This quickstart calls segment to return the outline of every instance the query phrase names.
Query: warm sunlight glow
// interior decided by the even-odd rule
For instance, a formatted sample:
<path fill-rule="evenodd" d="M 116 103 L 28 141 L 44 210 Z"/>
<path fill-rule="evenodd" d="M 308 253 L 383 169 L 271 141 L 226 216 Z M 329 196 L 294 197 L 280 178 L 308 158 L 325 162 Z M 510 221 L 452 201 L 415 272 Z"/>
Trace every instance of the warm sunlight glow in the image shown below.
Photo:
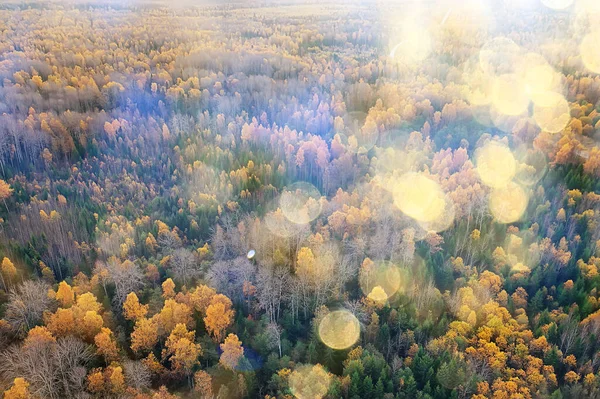
<path fill-rule="evenodd" d="M 525 191 L 520 185 L 511 182 L 505 187 L 493 189 L 490 194 L 489 201 L 489 205 L 490 211 L 495 220 L 500 223 L 511 223 L 519 220 L 523 216 L 528 204 L 528 197 Z"/>
<path fill-rule="evenodd" d="M 331 381 L 332 377 L 321 365 L 317 364 L 318 365 L 302 365 L 298 367 L 290 374 L 289 379 L 290 389 L 295 397 L 298 399 L 321 399 L 327 394 Z"/>
<path fill-rule="evenodd" d="M 431 222 L 443 215 L 446 205 L 444 194 L 439 185 L 434 181 L 422 174 L 418 173 L 407 173 L 399 178 L 395 183 L 392 191 L 394 195 L 394 203 L 400 210 L 408 216 L 420 222 Z"/>
<path fill-rule="evenodd" d="M 556 10 L 563 10 L 567 8 L 573 4 L 574 0 L 541 0 L 542 4 L 543 4 L 547 7 Z"/>
<path fill-rule="evenodd" d="M 547 92 L 544 96 L 543 100 L 537 102 L 534 108 L 533 116 L 537 124 L 544 130 L 550 133 L 557 133 L 563 130 L 570 120 L 571 118 L 569 105 L 563 96 L 557 93 Z"/>
<path fill-rule="evenodd" d="M 324 344 L 333 349 L 340 350 L 349 348 L 357 342 L 360 336 L 360 324 L 358 320 L 353 314 L 346 310 L 339 310 L 328 313 L 320 322 L 318 328 L 319 337 Z"/>
<path fill-rule="evenodd" d="M 320 200 L 321 196 L 317 188 L 311 184 L 306 182 L 297 182 L 288 187 L 281 195 L 279 201 L 279 205 L 283 213 L 288 220 L 297 224 L 308 224 L 320 215 L 322 207 Z"/>
<path fill-rule="evenodd" d="M 490 141 L 476 152 L 476 156 L 475 160 L 479 176 L 483 183 L 492 188 L 501 188 L 506 186 L 512 179 L 516 172 L 516 161 L 510 149 L 504 145 L 497 142 Z"/>
<path fill-rule="evenodd" d="M 359 277 L 359 283 L 364 294 L 374 301 L 383 303 L 397 292 L 402 282 L 400 273 L 396 265 L 389 262 L 371 262 L 367 264 L 363 263 L 360 270 Z"/>
<path fill-rule="evenodd" d="M 586 68 L 595 73 L 600 73 L 600 52 L 597 51 L 600 46 L 600 31 L 595 31 L 588 34 L 583 38 L 579 47 L 582 61 Z"/>
<path fill-rule="evenodd" d="M 516 74 L 503 74 L 494 79 L 492 91 L 492 102 L 494 106 L 500 113 L 512 116 L 521 114 L 526 111 L 530 101 L 525 88 Z"/>

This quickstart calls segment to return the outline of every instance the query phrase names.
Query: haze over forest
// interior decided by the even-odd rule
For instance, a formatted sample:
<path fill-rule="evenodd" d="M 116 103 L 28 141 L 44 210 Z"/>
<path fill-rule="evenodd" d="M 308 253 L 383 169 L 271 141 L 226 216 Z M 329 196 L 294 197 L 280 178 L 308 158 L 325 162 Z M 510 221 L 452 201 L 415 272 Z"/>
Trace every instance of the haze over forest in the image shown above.
<path fill-rule="evenodd" d="M 0 391 L 5 399 L 186 399 L 410 399 L 477 399 L 600 398 L 600 30 L 600 2 L 595 0 L 267 1 L 7 1 L 0 4 Z"/>

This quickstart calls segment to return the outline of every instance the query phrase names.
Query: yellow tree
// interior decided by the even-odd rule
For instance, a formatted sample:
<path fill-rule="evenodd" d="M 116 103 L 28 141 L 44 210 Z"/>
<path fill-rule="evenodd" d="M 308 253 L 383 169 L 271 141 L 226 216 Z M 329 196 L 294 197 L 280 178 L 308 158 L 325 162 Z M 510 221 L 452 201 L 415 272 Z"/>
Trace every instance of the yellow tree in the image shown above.
<path fill-rule="evenodd" d="M 56 339 L 52 335 L 52 334 L 46 327 L 42 326 L 36 326 L 29 331 L 27 336 L 23 343 L 24 348 L 36 346 L 39 344 L 52 344 L 56 343 Z"/>
<path fill-rule="evenodd" d="M 234 314 L 231 301 L 225 296 L 221 294 L 217 294 L 211 299 L 211 303 L 206 310 L 206 315 L 204 319 L 205 324 L 208 331 L 216 342 L 221 341 L 225 331 L 229 327 L 233 320 Z"/>
<path fill-rule="evenodd" d="M 15 280 L 17 273 L 17 269 L 9 258 L 4 257 L 1 264 L 0 269 L 0 277 L 2 277 L 3 288 L 7 291 L 8 283 L 13 281 Z"/>
<path fill-rule="evenodd" d="M 73 290 L 69 284 L 62 280 L 59 284 L 55 299 L 60 302 L 61 306 L 65 308 L 69 307 L 73 304 L 75 296 Z"/>
<path fill-rule="evenodd" d="M 163 292 L 162 296 L 166 299 L 174 298 L 175 294 L 175 285 L 172 279 L 168 277 L 162 284 L 162 288 Z"/>
<path fill-rule="evenodd" d="M 103 318 L 96 312 L 91 310 L 86 312 L 83 318 L 78 322 L 78 326 L 81 336 L 87 341 L 92 341 L 96 335 L 100 332 L 103 325 Z"/>
<path fill-rule="evenodd" d="M 136 321 L 140 319 L 145 317 L 148 312 L 148 305 L 144 305 L 140 304 L 139 300 L 136 294 L 133 292 L 128 294 L 125 301 L 123 305 L 124 316 L 127 320 L 131 320 Z"/>
<path fill-rule="evenodd" d="M 7 211 L 8 211 L 8 208 L 6 203 L 6 199 L 8 199 L 11 195 L 13 191 L 9 184 L 5 182 L 6 181 L 0 179 L 0 198 L 3 202 Z"/>
<path fill-rule="evenodd" d="M 48 316 L 46 322 L 47 328 L 54 336 L 58 337 L 62 337 L 67 335 L 73 333 L 76 327 L 74 313 L 72 308 L 67 309 L 59 308 L 55 313 Z"/>
<path fill-rule="evenodd" d="M 192 311 L 190 307 L 184 303 L 179 303 L 173 299 L 167 299 L 160 313 L 154 316 L 158 321 L 161 336 L 165 337 L 173 330 L 177 324 L 184 324 L 191 327 L 193 324 Z"/>
<path fill-rule="evenodd" d="M 102 393 L 105 388 L 104 380 L 104 376 L 101 369 L 94 369 L 89 375 L 88 373 L 87 382 L 88 390 L 93 393 L 98 394 Z"/>
<path fill-rule="evenodd" d="M 13 386 L 11 388 L 4 392 L 4 399 L 27 399 L 31 398 L 28 388 L 29 384 L 25 379 L 21 378 L 15 378 L 13 382 Z"/>
<path fill-rule="evenodd" d="M 109 328 L 103 327 L 99 333 L 94 337 L 94 342 L 97 348 L 97 353 L 105 358 L 107 363 L 114 361 L 118 359 L 118 351 L 116 343 L 114 336 L 112 332 Z"/>
<path fill-rule="evenodd" d="M 212 378 L 205 370 L 201 370 L 196 372 L 194 376 L 194 380 L 195 384 L 194 389 L 197 394 L 201 395 L 202 398 L 213 398 L 212 387 Z"/>
<path fill-rule="evenodd" d="M 122 367 L 114 364 L 107 368 L 106 372 L 110 387 L 110 391 L 115 394 L 120 394 L 124 392 L 126 387 L 125 380 Z"/>
<path fill-rule="evenodd" d="M 155 346 L 158 341 L 158 324 L 155 318 L 151 319 L 141 318 L 143 319 L 138 320 L 131 335 L 131 348 L 134 352 L 145 351 L 149 351 Z"/>
<path fill-rule="evenodd" d="M 240 360 L 244 354 L 244 350 L 241 342 L 235 334 L 229 334 L 225 340 L 220 346 L 222 353 L 219 360 L 220 364 L 227 369 L 232 370 L 236 369 Z"/>
<path fill-rule="evenodd" d="M 201 345 L 194 343 L 195 331 L 188 331 L 186 325 L 180 323 L 175 326 L 165 343 L 165 348 L 162 354 L 165 361 L 168 357 L 172 366 L 172 370 L 177 373 L 189 374 L 194 366 L 198 363 L 198 358 L 202 353 Z"/>

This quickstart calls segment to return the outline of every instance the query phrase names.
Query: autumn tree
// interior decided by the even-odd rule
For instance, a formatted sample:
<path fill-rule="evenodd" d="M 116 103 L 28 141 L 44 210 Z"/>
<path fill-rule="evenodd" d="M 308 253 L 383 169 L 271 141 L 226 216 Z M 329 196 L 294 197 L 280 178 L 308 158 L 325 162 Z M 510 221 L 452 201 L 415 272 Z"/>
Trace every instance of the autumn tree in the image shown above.
<path fill-rule="evenodd" d="M 220 357 L 219 362 L 222 366 L 229 370 L 235 370 L 238 366 L 239 361 L 243 357 L 244 353 L 244 349 L 241 342 L 235 334 L 229 334 L 225 340 L 220 346 L 221 350 L 223 351 Z"/>
<path fill-rule="evenodd" d="M 3 202 L 7 211 L 8 211 L 8 207 L 6 203 L 6 199 L 8 199 L 11 195 L 13 191 L 9 184 L 4 181 L 4 180 L 0 179 L 0 198 Z"/>
<path fill-rule="evenodd" d="M 130 292 L 127 296 L 123 306 L 124 317 L 128 320 L 136 321 L 145 317 L 148 312 L 148 305 L 141 305 L 137 296 L 134 292 Z"/>
<path fill-rule="evenodd" d="M 149 319 L 144 318 L 137 320 L 133 331 L 131 334 L 131 348 L 133 352 L 149 351 L 158 343 L 159 335 L 158 323 L 156 318 Z"/>
<path fill-rule="evenodd" d="M 213 337 L 213 339 L 217 342 L 221 341 L 225 331 L 231 324 L 233 322 L 234 312 L 231 301 L 225 296 L 221 294 L 218 294 L 213 296 L 206 310 L 206 315 L 204 319 L 205 324 L 208 331 Z"/>
<path fill-rule="evenodd" d="M 32 397 L 29 392 L 28 388 L 30 384 L 22 378 L 14 378 L 13 384 L 11 388 L 4 392 L 4 399 L 29 399 Z"/>

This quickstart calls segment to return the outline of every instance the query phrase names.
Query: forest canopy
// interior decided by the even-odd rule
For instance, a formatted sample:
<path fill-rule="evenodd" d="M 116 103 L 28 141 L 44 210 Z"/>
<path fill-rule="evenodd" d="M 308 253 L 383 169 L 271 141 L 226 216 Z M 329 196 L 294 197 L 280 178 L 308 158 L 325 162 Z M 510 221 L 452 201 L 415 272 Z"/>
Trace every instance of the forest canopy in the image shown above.
<path fill-rule="evenodd" d="M 600 3 L 594 0 L 527 0 L 280 2 L 212 2 L 64 1 L 0 3 L 0 391 L 6 399 L 178 398 L 351 399 L 516 399 L 600 397 L 600 39 Z"/>

